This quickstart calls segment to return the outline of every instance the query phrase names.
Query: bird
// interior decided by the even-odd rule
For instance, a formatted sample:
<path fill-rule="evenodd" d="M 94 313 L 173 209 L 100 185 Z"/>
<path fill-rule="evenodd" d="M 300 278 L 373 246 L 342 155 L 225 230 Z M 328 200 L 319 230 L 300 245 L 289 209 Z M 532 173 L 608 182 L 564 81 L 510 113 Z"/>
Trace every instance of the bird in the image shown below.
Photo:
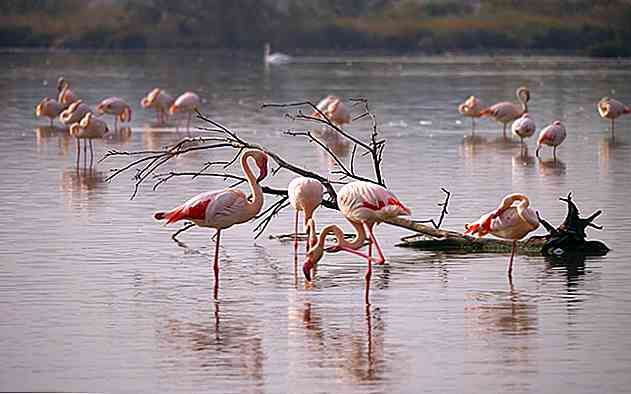
<path fill-rule="evenodd" d="M 173 115 L 177 112 L 187 112 L 187 117 L 186 130 L 189 131 L 189 127 L 191 118 L 191 114 L 199 108 L 200 102 L 200 98 L 196 93 L 188 91 L 184 93 L 178 97 L 168 111 Z"/>
<path fill-rule="evenodd" d="M 312 218 L 314 212 L 322 202 L 324 189 L 322 183 L 316 179 L 305 177 L 297 177 L 290 182 L 288 186 L 288 195 L 289 201 L 295 212 L 294 235 L 294 250 L 296 253 L 298 246 L 298 226 L 299 212 L 302 211 L 304 215 L 304 221 L 305 229 L 308 230 L 307 227 L 308 220 Z M 312 234 L 307 231 L 307 250 L 311 247 L 310 240 Z"/>
<path fill-rule="evenodd" d="M 619 101 L 612 98 L 607 97 L 603 97 L 597 104 L 598 111 L 601 117 L 605 119 L 610 119 L 610 127 L 613 138 L 614 136 L 614 121 L 620 116 L 624 114 L 631 114 L 631 108 L 625 105 Z"/>
<path fill-rule="evenodd" d="M 487 116 L 492 118 L 499 123 L 503 123 L 503 137 L 506 138 L 506 128 L 507 124 L 518 118 L 528 111 L 528 107 L 527 104 L 530 98 L 530 93 L 527 87 L 523 86 L 516 89 L 516 95 L 521 105 L 511 102 L 500 102 L 495 104 L 490 107 L 486 108 L 481 111 L 481 116 Z"/>
<path fill-rule="evenodd" d="M 323 114 L 338 127 L 351 122 L 351 112 L 347 105 L 338 97 L 333 95 L 329 95 L 320 101 L 316 106 L 317 110 L 311 115 L 314 117 L 321 118 Z"/>
<path fill-rule="evenodd" d="M 53 119 L 59 115 L 63 109 L 60 103 L 57 100 L 46 97 L 40 101 L 36 107 L 35 111 L 36 117 L 48 117 L 50 120 L 50 126 L 54 125 L 53 124 Z"/>
<path fill-rule="evenodd" d="M 58 78 L 57 91 L 58 89 L 58 96 L 57 101 L 61 104 L 64 109 L 68 108 L 72 103 L 78 100 L 78 98 L 72 89 L 71 89 L 69 84 L 63 76 Z"/>
<path fill-rule="evenodd" d="M 158 88 L 154 88 L 143 98 L 142 98 L 140 103 L 142 107 L 146 109 L 151 108 L 155 109 L 157 118 L 157 123 L 160 124 L 166 123 L 166 117 L 170 108 L 175 101 L 172 96 L 165 91 Z"/>
<path fill-rule="evenodd" d="M 92 139 L 102 139 L 109 131 L 106 123 L 99 118 L 95 117 L 93 113 L 89 112 L 84 115 L 84 116 L 79 122 L 75 123 L 70 126 L 70 135 L 77 139 L 77 165 L 79 161 L 80 151 L 80 139 L 88 140 L 90 148 L 90 163 L 92 163 L 93 157 L 93 148 Z M 86 147 L 84 143 L 84 159 L 85 161 Z"/>
<path fill-rule="evenodd" d="M 327 252 L 345 251 L 367 259 L 367 270 L 365 274 L 365 303 L 369 305 L 369 291 L 372 272 L 372 243 L 375 247 L 377 252 L 376 264 L 381 264 L 385 262 L 385 258 L 379 245 L 373 233 L 373 227 L 377 224 L 401 215 L 410 215 L 411 211 L 392 193 L 382 186 L 374 183 L 363 181 L 354 181 L 343 186 L 338 193 L 337 202 L 341 213 L 350 223 L 354 228 L 356 232 L 355 238 L 351 241 L 345 241 L 342 229 L 335 225 L 328 225 L 323 228 L 318 238 L 316 245 L 309 249 L 303 265 L 303 272 L 307 281 L 311 282 L 311 271 L 321 258 L 324 250 L 324 243 L 326 235 L 332 233 L 338 238 L 336 244 L 326 249 Z M 357 250 L 363 246 L 367 235 L 370 241 L 367 255 Z"/>
<path fill-rule="evenodd" d="M 478 98 L 474 96 L 469 96 L 463 103 L 459 105 L 458 109 L 459 113 L 467 117 L 471 117 L 472 121 L 472 131 L 476 130 L 475 129 L 475 119 L 481 117 L 481 112 L 483 109 L 482 102 Z"/>
<path fill-rule="evenodd" d="M 228 188 L 221 190 L 202 193 L 193 197 L 184 203 L 168 211 L 155 212 L 153 217 L 157 220 L 166 220 L 165 225 L 182 220 L 188 220 L 200 227 L 207 227 L 216 229 L 216 240 L 213 269 L 214 273 L 214 298 L 217 299 L 219 278 L 219 263 L 218 259 L 221 230 L 230 228 L 234 225 L 247 222 L 255 217 L 261 210 L 264 200 L 260 183 L 267 175 L 268 170 L 267 166 L 268 158 L 266 154 L 259 150 L 250 149 L 244 152 L 240 158 L 243 173 L 249 185 L 252 196 L 250 200 L 247 195 L 237 188 Z M 253 158 L 259 170 L 259 176 L 255 176 L 248 162 L 248 158 Z"/>
<path fill-rule="evenodd" d="M 267 64 L 284 64 L 291 63 L 293 59 L 291 56 L 281 53 L 271 53 L 271 47 L 269 43 L 264 44 L 264 62 Z"/>
<path fill-rule="evenodd" d="M 535 134 L 536 127 L 535 122 L 530 117 L 528 113 L 526 112 L 519 118 L 514 121 L 511 127 L 512 133 L 519 137 L 521 142 L 522 148 L 524 147 L 524 138 L 528 138 Z"/>
<path fill-rule="evenodd" d="M 465 234 L 473 234 L 482 237 L 488 234 L 491 234 L 503 239 L 512 240 L 512 249 L 507 272 L 510 280 L 512 277 L 512 270 L 513 260 L 516 248 L 516 242 L 539 227 L 539 219 L 535 211 L 529 207 L 530 203 L 526 195 L 519 193 L 512 193 L 503 198 L 498 208 L 480 217 L 476 222 L 465 224 Z"/>
<path fill-rule="evenodd" d="M 77 100 L 71 104 L 65 109 L 60 113 L 59 118 L 62 124 L 66 126 L 70 126 L 75 123 L 79 122 L 87 113 L 91 113 L 92 111 L 90 107 L 82 102 L 82 100 Z"/>
<path fill-rule="evenodd" d="M 130 105 L 124 100 L 118 97 L 111 97 L 101 101 L 96 107 L 96 112 L 99 114 L 107 114 L 114 115 L 115 122 L 114 129 L 117 130 L 118 128 L 118 119 L 122 122 L 127 122 L 131 121 L 132 111 Z"/>
<path fill-rule="evenodd" d="M 539 158 L 539 152 L 542 145 L 545 145 L 553 147 L 553 157 L 556 161 L 556 150 L 559 145 L 565 140 L 567 135 L 566 130 L 562 123 L 558 120 L 547 126 L 541 130 L 537 140 L 536 156 Z"/>

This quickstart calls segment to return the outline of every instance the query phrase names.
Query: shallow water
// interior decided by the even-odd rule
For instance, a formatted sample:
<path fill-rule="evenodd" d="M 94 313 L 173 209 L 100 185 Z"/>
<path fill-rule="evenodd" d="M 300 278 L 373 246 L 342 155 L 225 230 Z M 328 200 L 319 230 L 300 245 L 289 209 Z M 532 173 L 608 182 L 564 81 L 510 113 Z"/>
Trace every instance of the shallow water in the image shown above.
<path fill-rule="evenodd" d="M 295 64 L 264 69 L 256 54 L 233 52 L 25 52 L 0 53 L 6 71 L 1 74 L 0 183 L 0 311 L 0 391 L 213 392 L 549 392 L 626 392 L 630 383 L 631 351 L 631 295 L 628 290 L 631 218 L 626 206 L 631 175 L 631 119 L 620 119 L 614 141 L 596 112 L 595 102 L 606 94 L 631 103 L 630 63 L 581 59 L 433 57 L 429 58 L 309 57 Z M 291 231 L 293 212 L 284 210 L 260 238 L 254 241 L 251 224 L 235 227 L 222 233 L 220 302 L 213 302 L 210 262 L 213 251 L 208 230 L 195 229 L 181 235 L 182 246 L 169 237 L 178 226 L 164 228 L 152 219 L 152 212 L 179 203 L 198 192 L 224 187 L 220 179 L 173 179 L 153 192 L 148 184 L 132 202 L 132 172 L 105 183 L 109 170 L 123 161 L 97 163 L 92 171 L 76 167 L 74 140 L 34 118 L 33 109 L 41 97 L 54 95 L 56 77 L 62 73 L 90 106 L 113 94 L 131 101 L 134 113 L 130 131 L 96 143 L 97 158 L 108 149 L 153 150 L 174 142 L 185 133 L 151 126 L 155 115 L 139 108 L 139 99 L 154 86 L 166 87 L 172 94 L 194 89 L 204 98 L 203 111 L 247 138 L 273 148 L 288 159 L 312 169 L 328 172 L 328 161 L 312 145 L 282 132 L 309 126 L 283 117 L 285 110 L 259 109 L 261 103 L 316 100 L 327 94 L 368 98 L 387 143 L 384 171 L 389 186 L 413 211 L 415 220 L 439 216 L 442 186 L 453 192 L 445 227 L 456 229 L 496 206 L 500 198 L 513 190 L 527 193 L 536 209 L 554 225 L 563 221 L 566 206 L 557 199 L 571 191 L 585 215 L 602 208 L 604 231 L 589 230 L 590 236 L 604 241 L 613 249 L 607 256 L 563 263 L 532 255 L 517 257 L 512 288 L 505 275 L 508 255 L 433 253 L 393 247 L 405 231 L 381 225 L 376 232 L 389 261 L 374 270 L 370 309 L 362 304 L 364 262 L 350 254 L 327 255 L 320 265 L 315 287 L 306 289 L 301 276 L 295 276 L 292 244 L 267 239 L 267 235 Z M 539 128 L 561 118 L 569 136 L 558 152 L 559 162 L 534 158 L 534 139 L 530 140 L 527 160 L 520 157 L 518 145 L 498 142 L 499 126 L 482 119 L 472 139 L 470 122 L 457 114 L 456 106 L 471 93 L 488 103 L 514 99 L 514 89 L 523 83 L 531 88 L 530 111 Z M 199 153 L 175 160 L 168 169 L 195 170 L 205 161 L 230 157 L 224 154 Z M 318 225 L 334 222 L 351 229 L 336 213 L 321 208 L 317 213 Z M 369 135 L 370 123 L 358 120 L 347 129 L 364 138 Z M 281 171 L 266 183 L 284 187 L 292 176 Z M 370 176 L 368 165 L 359 168 Z"/>

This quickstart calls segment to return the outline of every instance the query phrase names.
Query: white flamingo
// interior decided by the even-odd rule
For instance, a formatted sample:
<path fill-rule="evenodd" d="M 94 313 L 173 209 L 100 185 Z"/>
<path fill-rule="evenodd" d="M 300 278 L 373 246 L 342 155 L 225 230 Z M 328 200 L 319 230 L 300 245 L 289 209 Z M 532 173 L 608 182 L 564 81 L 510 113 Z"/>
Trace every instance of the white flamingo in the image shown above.
<path fill-rule="evenodd" d="M 146 109 L 152 108 L 156 111 L 157 121 L 158 124 L 162 124 L 166 123 L 166 118 L 169 110 L 175 101 L 172 96 L 165 91 L 158 88 L 155 88 L 148 93 L 140 102 L 141 106 Z"/>
<path fill-rule="evenodd" d="M 530 93 L 527 87 L 521 86 L 516 91 L 516 96 L 520 103 L 518 104 L 511 102 L 500 102 L 493 105 L 492 106 L 481 111 L 481 115 L 491 117 L 497 122 L 503 124 L 503 137 L 506 138 L 506 125 L 518 118 L 528 111 L 527 103 L 530 101 Z"/>
<path fill-rule="evenodd" d="M 459 105 L 458 110 L 461 115 L 472 118 L 472 131 L 476 130 L 475 129 L 475 119 L 481 117 L 482 115 L 481 113 L 484 108 L 482 104 L 481 100 L 474 96 L 469 96 L 464 102 Z"/>
<path fill-rule="evenodd" d="M 61 104 L 64 109 L 68 108 L 72 103 L 78 100 L 78 98 L 74 92 L 70 87 L 69 83 L 65 79 L 64 77 L 59 77 L 57 86 L 58 92 L 58 96 L 57 101 Z"/>
<path fill-rule="evenodd" d="M 77 164 L 79 163 L 80 149 L 80 140 L 87 140 L 90 148 L 90 166 L 92 165 L 93 157 L 93 146 L 92 139 L 102 139 L 109 130 L 106 123 L 93 115 L 93 113 L 89 112 L 82 118 L 80 122 L 73 124 L 70 128 L 70 135 L 77 139 Z M 84 144 L 84 162 L 86 159 L 86 144 Z"/>
<path fill-rule="evenodd" d="M 201 102 L 199 97 L 196 93 L 188 91 L 179 96 L 171 107 L 169 111 L 172 115 L 176 113 L 187 113 L 187 120 L 186 127 L 187 133 L 189 130 L 190 122 L 192 113 L 199 109 L 200 102 Z"/>
<path fill-rule="evenodd" d="M 118 128 L 118 119 L 122 122 L 127 122 L 131 121 L 132 110 L 129 104 L 124 100 L 118 97 L 111 97 L 101 101 L 96 107 L 96 112 L 99 114 L 107 114 L 114 115 L 115 122 L 114 129 L 117 130 Z"/>
<path fill-rule="evenodd" d="M 612 137 L 614 137 L 614 121 L 619 117 L 624 114 L 631 114 L 631 108 L 625 105 L 621 102 L 612 98 L 607 97 L 603 97 L 598 103 L 597 107 L 599 113 L 602 118 L 610 120 L 610 126 Z"/>
<path fill-rule="evenodd" d="M 551 125 L 547 126 L 541 130 L 537 142 L 536 155 L 539 159 L 539 152 L 542 146 L 545 145 L 553 147 L 553 157 L 556 162 L 556 150 L 559 145 L 565 140 L 567 135 L 566 130 L 562 123 L 557 120 Z"/>
<path fill-rule="evenodd" d="M 298 246 L 298 222 L 300 210 L 304 215 L 304 223 L 307 234 L 307 251 L 311 246 L 310 241 L 315 234 L 310 232 L 307 226 L 308 221 L 312 218 L 314 212 L 322 202 L 324 189 L 322 183 L 315 179 L 306 177 L 297 177 L 290 182 L 288 186 L 288 193 L 289 201 L 295 212 L 294 235 L 294 250 L 296 253 Z"/>
<path fill-rule="evenodd" d="M 54 125 L 53 124 L 53 119 L 57 117 L 61 113 L 63 109 L 61 104 L 56 100 L 45 97 L 40 101 L 36 107 L 35 113 L 37 117 L 48 117 L 50 120 L 50 126 Z"/>
<path fill-rule="evenodd" d="M 522 148 L 524 147 L 524 138 L 528 138 L 535 134 L 536 127 L 535 122 L 530 117 L 528 113 L 524 113 L 522 116 L 514 121 L 511 127 L 512 133 L 519 137 L 521 142 Z"/>

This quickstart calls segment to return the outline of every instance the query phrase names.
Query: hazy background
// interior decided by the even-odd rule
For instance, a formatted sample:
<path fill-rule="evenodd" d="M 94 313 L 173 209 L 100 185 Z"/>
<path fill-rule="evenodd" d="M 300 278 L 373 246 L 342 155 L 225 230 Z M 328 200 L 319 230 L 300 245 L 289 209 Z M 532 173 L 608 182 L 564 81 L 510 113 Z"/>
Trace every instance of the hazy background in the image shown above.
<path fill-rule="evenodd" d="M 379 49 L 395 52 L 439 53 L 447 51 L 480 53 L 531 50 L 537 53 L 562 53 L 595 56 L 631 56 L 631 1 L 625 0 L 360 0 L 201 0 L 174 1 L 168 0 L 4 0 L 0 4 L 0 46 L 21 47 L 107 48 L 258 48 L 268 41 L 277 49 L 294 53 L 300 50 Z"/>

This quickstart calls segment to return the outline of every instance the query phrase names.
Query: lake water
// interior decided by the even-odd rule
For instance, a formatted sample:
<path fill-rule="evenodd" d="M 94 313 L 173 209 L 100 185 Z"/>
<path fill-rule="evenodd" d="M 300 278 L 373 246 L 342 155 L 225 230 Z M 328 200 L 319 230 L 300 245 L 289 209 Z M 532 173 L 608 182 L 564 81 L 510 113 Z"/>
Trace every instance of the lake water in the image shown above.
<path fill-rule="evenodd" d="M 631 183 L 631 119 L 618 119 L 615 142 L 595 110 L 596 101 L 607 94 L 631 103 L 631 63 L 574 58 L 372 57 L 304 57 L 296 64 L 265 69 L 257 54 L 234 52 L 82 52 L 2 51 L 0 126 L 0 215 L 3 219 L 0 229 L 0 391 L 210 392 L 421 392 L 602 393 L 627 392 L 631 381 L 631 291 L 629 187 Z M 133 171 L 105 183 L 110 168 L 121 166 L 125 160 L 105 161 L 88 170 L 75 167 L 75 142 L 64 132 L 46 130 L 47 120 L 34 118 L 34 107 L 43 96 L 54 96 L 57 76 L 64 75 L 78 95 L 92 107 L 102 98 L 117 95 L 130 101 L 134 112 L 130 131 L 96 143 L 97 159 L 108 149 L 153 150 L 175 142 L 186 133 L 151 126 L 155 114 L 141 109 L 138 101 L 153 87 L 162 87 L 175 94 L 194 89 L 204 100 L 201 110 L 249 140 L 266 145 L 291 161 L 326 174 L 330 165 L 314 145 L 282 132 L 310 126 L 282 116 L 289 111 L 259 108 L 262 103 L 317 100 L 328 94 L 368 98 L 387 144 L 383 169 L 389 186 L 412 211 L 416 220 L 438 217 L 443 186 L 453 193 L 444 227 L 460 231 L 465 223 L 494 208 L 505 193 L 526 192 L 535 208 L 556 226 L 564 219 L 566 208 L 557 198 L 571 192 L 585 216 L 600 208 L 603 231 L 589 230 L 590 237 L 603 240 L 613 250 L 606 256 L 564 263 L 537 256 L 517 256 L 512 289 L 505 276 L 507 254 L 460 254 L 417 251 L 393 246 L 406 231 L 385 225 L 376 228 L 388 262 L 374 269 L 370 309 L 363 307 L 363 260 L 348 254 L 327 255 L 321 262 L 315 287 L 305 288 L 302 276 L 294 273 L 293 247 L 267 236 L 291 231 L 293 212 L 285 209 L 258 240 L 249 223 L 222 232 L 220 301 L 213 302 L 210 231 L 196 228 L 180 236 L 185 245 L 178 245 L 169 237 L 179 226 L 163 227 L 152 219 L 153 211 L 174 206 L 199 192 L 224 187 L 222 179 L 175 178 L 152 192 L 149 184 L 131 201 Z M 490 120 L 478 121 L 475 140 L 470 137 L 470 121 L 459 116 L 456 105 L 473 93 L 488 103 L 512 99 L 519 84 L 531 89 L 530 111 L 539 128 L 560 118 L 569 132 L 554 164 L 549 149 L 543 151 L 544 162 L 534 158 L 534 138 L 529 140 L 528 158 L 520 158 L 518 145 L 499 143 L 500 127 Z M 224 153 L 197 153 L 172 161 L 165 169 L 196 170 L 206 161 L 230 157 Z M 332 222 L 351 228 L 338 213 L 322 208 L 316 212 L 319 226 Z M 361 138 L 369 137 L 370 123 L 358 120 L 347 129 Z M 264 183 L 283 188 L 293 176 L 281 171 Z M 364 174 L 371 175 L 367 162 L 358 166 Z"/>

